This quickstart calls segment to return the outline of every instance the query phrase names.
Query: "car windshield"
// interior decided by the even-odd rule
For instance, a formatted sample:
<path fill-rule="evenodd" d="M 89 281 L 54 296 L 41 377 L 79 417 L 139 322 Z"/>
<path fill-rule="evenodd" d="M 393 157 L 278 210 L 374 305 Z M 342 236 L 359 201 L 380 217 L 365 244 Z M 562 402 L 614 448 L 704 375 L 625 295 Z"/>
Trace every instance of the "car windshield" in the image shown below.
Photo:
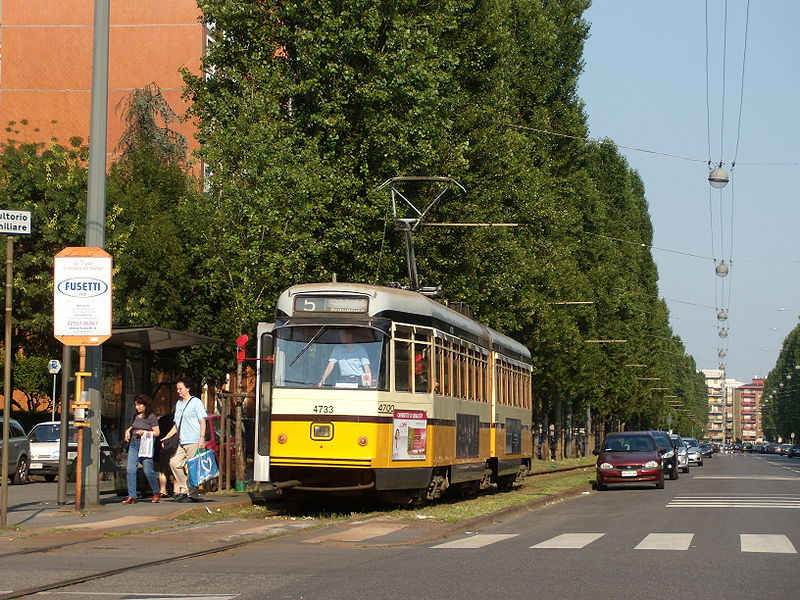
<path fill-rule="evenodd" d="M 655 449 L 652 437 L 642 435 L 640 436 L 633 435 L 629 436 L 617 436 L 606 438 L 603 450 L 607 452 L 651 452 Z"/>
<path fill-rule="evenodd" d="M 685 444 L 690 447 L 694 446 L 695 447 L 699 447 L 699 444 L 697 440 L 693 438 L 683 438 L 684 444 Z"/>
<path fill-rule="evenodd" d="M 32 429 L 29 435 L 29 440 L 34 443 L 43 442 L 54 442 L 60 440 L 60 424 L 39 424 Z M 76 437 L 76 427 L 70 427 L 68 441 L 71 443 L 75 443 Z"/>
<path fill-rule="evenodd" d="M 369 327 L 315 324 L 284 327 L 275 330 L 276 344 L 274 375 L 275 387 L 297 388 L 326 387 L 386 389 L 387 382 L 386 371 L 388 347 L 383 331 Z M 330 368 L 328 363 L 335 363 Z"/>

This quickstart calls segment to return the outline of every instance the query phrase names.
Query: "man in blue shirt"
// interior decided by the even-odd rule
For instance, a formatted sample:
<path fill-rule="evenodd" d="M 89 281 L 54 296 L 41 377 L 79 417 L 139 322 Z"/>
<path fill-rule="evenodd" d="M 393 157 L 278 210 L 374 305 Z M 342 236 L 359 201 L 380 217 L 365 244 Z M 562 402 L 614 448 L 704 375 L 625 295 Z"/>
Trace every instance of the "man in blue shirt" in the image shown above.
<path fill-rule="evenodd" d="M 317 387 L 322 387 L 334 368 L 338 363 L 340 374 L 338 380 L 345 384 L 351 383 L 356 388 L 359 384 L 366 387 L 372 384 L 370 361 L 365 347 L 361 344 L 353 342 L 353 337 L 350 331 L 342 329 L 339 333 L 341 343 L 336 345 L 331 353 L 326 368 Z"/>
<path fill-rule="evenodd" d="M 177 380 L 175 389 L 179 397 L 175 407 L 174 418 L 175 425 L 163 439 L 179 434 L 179 445 L 174 455 L 170 460 L 170 467 L 174 477 L 176 495 L 174 500 L 178 502 L 197 502 L 198 488 L 188 488 L 185 465 L 189 458 L 193 457 L 198 448 L 205 448 L 206 417 L 208 416 L 201 400 L 192 394 L 192 384 L 188 379 L 181 378 Z"/>

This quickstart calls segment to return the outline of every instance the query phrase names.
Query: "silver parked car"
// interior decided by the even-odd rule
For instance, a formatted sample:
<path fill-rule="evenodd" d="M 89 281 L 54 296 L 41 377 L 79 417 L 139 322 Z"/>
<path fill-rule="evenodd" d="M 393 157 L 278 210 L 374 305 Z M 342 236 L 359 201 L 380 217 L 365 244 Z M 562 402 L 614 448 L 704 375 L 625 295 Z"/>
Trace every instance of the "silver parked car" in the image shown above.
<path fill-rule="evenodd" d="M 689 472 L 689 465 L 688 450 L 681 437 L 678 434 L 670 434 L 670 438 L 675 446 L 678 457 L 678 467 L 680 471 L 685 473 Z"/>
<path fill-rule="evenodd" d="M 20 423 L 13 419 L 9 419 L 9 450 L 8 457 L 9 473 L 10 479 L 13 484 L 24 484 L 28 482 L 30 459 L 30 451 L 28 439 Z M 0 452 L 5 452 L 5 448 L 3 447 L 2 436 L 0 436 Z M 0 427 L 4 421 L 0 416 Z"/>
<path fill-rule="evenodd" d="M 703 466 L 703 456 L 701 452 L 700 445 L 697 439 L 690 437 L 684 437 L 683 441 L 687 448 L 688 458 L 690 464 L 695 464 L 698 466 Z"/>

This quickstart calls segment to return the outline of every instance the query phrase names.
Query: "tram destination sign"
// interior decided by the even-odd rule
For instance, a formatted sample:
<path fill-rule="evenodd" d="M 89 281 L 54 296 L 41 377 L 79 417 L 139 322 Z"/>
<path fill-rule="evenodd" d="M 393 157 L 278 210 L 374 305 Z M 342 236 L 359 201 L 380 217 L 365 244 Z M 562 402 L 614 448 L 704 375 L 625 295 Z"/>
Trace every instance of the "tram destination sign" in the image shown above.
<path fill-rule="evenodd" d="M 111 336 L 112 322 L 112 260 L 110 255 L 101 248 L 91 247 L 70 247 L 64 249 L 55 256 L 54 265 L 54 337 L 66 345 L 75 346 L 98 346 Z"/>
<path fill-rule="evenodd" d="M 295 313 L 366 313 L 368 310 L 368 299 L 364 297 L 319 296 L 301 296 L 294 299 L 294 309 Z"/>
<path fill-rule="evenodd" d="M 31 211 L 18 210 L 0 209 L 0 233 L 12 235 L 30 235 L 32 230 Z"/>

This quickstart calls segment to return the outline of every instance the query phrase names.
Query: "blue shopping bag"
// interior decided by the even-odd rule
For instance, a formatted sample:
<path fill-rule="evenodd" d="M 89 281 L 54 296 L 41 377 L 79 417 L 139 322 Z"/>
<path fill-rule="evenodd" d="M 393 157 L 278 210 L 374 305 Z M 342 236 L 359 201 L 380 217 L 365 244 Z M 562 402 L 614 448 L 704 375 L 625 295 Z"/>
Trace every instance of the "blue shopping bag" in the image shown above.
<path fill-rule="evenodd" d="M 187 461 L 188 477 L 188 485 L 191 487 L 198 487 L 202 484 L 219 475 L 219 472 L 214 452 L 210 450 L 197 450 L 194 456 Z"/>

